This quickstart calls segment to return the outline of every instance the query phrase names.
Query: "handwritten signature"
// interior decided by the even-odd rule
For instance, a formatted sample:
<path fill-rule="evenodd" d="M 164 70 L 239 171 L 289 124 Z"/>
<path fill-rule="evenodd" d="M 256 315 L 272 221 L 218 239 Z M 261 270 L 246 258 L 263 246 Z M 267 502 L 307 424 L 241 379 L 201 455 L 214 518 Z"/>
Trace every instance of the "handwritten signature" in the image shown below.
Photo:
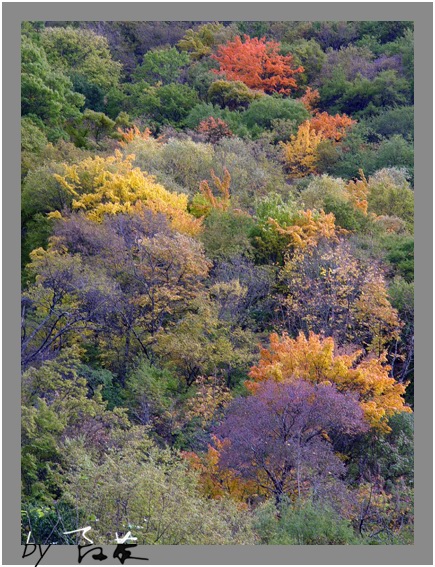
<path fill-rule="evenodd" d="M 85 535 L 93 528 L 88 526 L 74 531 L 63 532 L 64 535 L 76 533 L 81 533 L 81 537 L 89 543 L 82 545 L 78 544 L 78 564 L 80 564 L 87 555 L 93 552 L 92 559 L 102 562 L 109 557 L 103 553 L 103 547 L 94 545 L 93 541 Z M 119 560 L 122 565 L 128 560 L 141 560 L 148 561 L 148 558 L 133 556 L 129 548 L 137 547 L 137 543 L 125 543 L 128 541 L 137 541 L 137 538 L 132 536 L 130 530 L 127 534 L 120 538 L 116 532 L 115 544 L 117 544 L 112 557 Z M 30 543 L 31 532 L 29 532 L 22 557 L 23 558 L 30 556 L 37 551 L 39 552 L 39 558 L 35 565 L 37 567 L 48 552 L 52 544 L 48 544 L 44 550 L 42 545 L 34 543 Z M 29 552 L 27 548 L 33 548 Z"/>

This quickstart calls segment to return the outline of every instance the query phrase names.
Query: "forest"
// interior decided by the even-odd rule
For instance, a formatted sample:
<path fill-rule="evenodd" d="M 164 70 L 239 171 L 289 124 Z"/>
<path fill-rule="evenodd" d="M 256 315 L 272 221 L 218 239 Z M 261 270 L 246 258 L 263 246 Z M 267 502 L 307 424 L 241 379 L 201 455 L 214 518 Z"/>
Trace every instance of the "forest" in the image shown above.
<path fill-rule="evenodd" d="M 67 533 L 90 525 L 89 535 L 96 544 L 113 544 L 115 535 L 129 532 L 143 545 L 413 545 L 414 277 L 414 71 L 413 22 L 400 21 L 50 22 L 23 22 L 21 32 L 21 418 L 21 539 L 43 544 L 78 544 L 80 535 Z"/>

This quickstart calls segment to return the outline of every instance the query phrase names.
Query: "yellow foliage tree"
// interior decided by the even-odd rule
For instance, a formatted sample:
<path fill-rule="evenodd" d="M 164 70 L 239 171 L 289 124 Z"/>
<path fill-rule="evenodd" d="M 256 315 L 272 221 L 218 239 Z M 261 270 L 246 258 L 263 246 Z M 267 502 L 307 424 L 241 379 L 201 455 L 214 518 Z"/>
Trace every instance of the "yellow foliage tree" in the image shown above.
<path fill-rule="evenodd" d="M 367 214 L 367 210 L 368 204 L 367 200 L 369 193 L 369 187 L 368 182 L 364 174 L 362 168 L 359 171 L 361 178 L 360 180 L 350 180 L 345 188 L 348 195 L 351 201 L 355 208 L 361 211 L 365 214 Z"/>
<path fill-rule="evenodd" d="M 402 324 L 396 311 L 388 299 L 387 285 L 382 271 L 375 265 L 364 262 L 355 257 L 348 243 L 342 241 L 337 245 L 296 249 L 291 256 L 285 257 L 285 264 L 280 274 L 286 298 L 281 302 L 286 314 L 286 328 L 294 334 L 301 330 L 332 336 L 339 346 L 348 343 L 363 347 L 367 352 L 375 352 L 379 357 L 385 349 L 399 339 Z"/>
<path fill-rule="evenodd" d="M 316 172 L 316 151 L 318 146 L 323 139 L 322 134 L 312 129 L 308 120 L 300 124 L 297 134 L 292 136 L 289 142 L 282 144 L 284 158 L 288 172 L 292 177 L 301 178 Z"/>
<path fill-rule="evenodd" d="M 411 412 L 410 408 L 406 406 L 403 397 L 407 385 L 398 383 L 388 375 L 390 367 L 384 364 L 385 358 L 368 357 L 359 362 L 361 350 L 349 355 L 345 354 L 340 355 L 335 353 L 335 344 L 333 338 L 324 338 L 311 332 L 308 338 L 302 333 L 295 339 L 291 339 L 286 333 L 280 337 L 274 332 L 270 337 L 270 349 L 261 348 L 259 364 L 251 368 L 249 375 L 252 380 L 246 382 L 247 389 L 255 393 L 260 383 L 270 379 L 280 382 L 290 382 L 301 379 L 316 383 L 331 383 L 336 385 L 340 392 L 353 392 L 358 396 L 360 404 L 370 424 L 374 427 L 387 432 L 390 430 L 385 419 L 398 411 Z"/>
<path fill-rule="evenodd" d="M 354 125 L 357 121 L 350 119 L 346 114 L 332 116 L 325 112 L 320 113 L 314 110 L 314 116 L 309 120 L 304 121 L 299 127 L 296 135 L 291 136 L 290 141 L 286 143 L 281 143 L 284 151 L 284 160 L 288 171 L 292 177 L 303 177 L 316 172 L 317 150 L 320 143 L 325 140 L 331 140 L 334 144 L 343 139 L 346 135 L 348 128 Z M 308 109 L 310 109 L 317 96 L 318 92 L 309 90 L 302 100 Z"/>
<path fill-rule="evenodd" d="M 230 391 L 225 385 L 221 378 L 211 376 L 209 377 L 199 376 L 193 384 L 197 386 L 197 390 L 192 398 L 187 401 L 184 415 L 187 421 L 197 418 L 203 427 L 211 422 L 217 411 L 227 406 L 232 398 Z"/>
<path fill-rule="evenodd" d="M 283 227 L 274 219 L 269 219 L 269 224 L 282 236 L 287 237 L 289 247 L 299 249 L 317 245 L 320 240 L 324 238 L 333 240 L 337 240 L 337 229 L 335 225 L 335 218 L 332 213 L 326 214 L 323 210 L 318 213 L 311 210 L 301 211 L 292 219 L 292 225 Z"/>
<path fill-rule="evenodd" d="M 399 340 L 400 336 L 400 330 L 403 325 L 399 319 L 397 311 L 392 307 L 388 297 L 388 292 L 383 278 L 378 273 L 372 280 L 364 283 L 362 287 L 360 296 L 356 301 L 354 306 L 356 319 L 363 328 L 367 329 L 372 339 L 367 348 L 368 351 L 374 352 L 380 357 L 386 345 L 390 340 Z"/>
<path fill-rule="evenodd" d="M 151 176 L 132 165 L 135 156 L 131 155 L 123 159 L 120 151 L 116 150 L 115 155 L 107 158 L 99 157 L 88 158 L 77 164 L 65 166 L 65 171 L 63 175 L 54 174 L 57 181 L 74 196 L 73 209 L 85 211 L 87 217 L 99 223 L 105 215 L 114 215 L 120 213 L 132 213 L 144 208 L 166 215 L 175 230 L 188 235 L 196 235 L 201 229 L 201 220 L 195 218 L 187 212 L 188 196 L 183 194 L 171 193 L 155 181 L 155 177 Z M 51 217 L 61 218 L 61 212 L 50 213 Z"/>

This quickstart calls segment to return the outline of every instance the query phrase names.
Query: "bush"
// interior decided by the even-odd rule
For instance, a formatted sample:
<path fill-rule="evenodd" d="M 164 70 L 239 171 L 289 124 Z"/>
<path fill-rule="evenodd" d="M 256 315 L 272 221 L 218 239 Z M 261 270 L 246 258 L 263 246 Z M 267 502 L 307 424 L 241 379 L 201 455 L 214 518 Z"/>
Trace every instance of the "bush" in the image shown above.
<path fill-rule="evenodd" d="M 269 501 L 257 509 L 254 527 L 260 538 L 261 544 L 278 545 L 347 545 L 360 543 L 357 538 L 349 521 L 342 518 L 330 508 L 318 506 L 308 502 L 294 506 L 288 504 L 283 506 L 280 512 L 280 517 L 278 518 L 276 509 L 271 501 Z"/>
<path fill-rule="evenodd" d="M 208 98 L 210 102 L 223 108 L 227 108 L 230 110 L 237 110 L 246 108 L 255 100 L 264 96 L 262 94 L 248 88 L 243 82 L 237 81 L 231 81 L 219 80 L 212 83 L 208 92 Z"/>
<path fill-rule="evenodd" d="M 248 235 L 253 225 L 253 220 L 249 216 L 231 211 L 223 211 L 213 210 L 206 219 L 205 224 L 205 229 L 201 237 L 207 256 L 212 259 L 229 259 L 243 254 L 250 255 L 251 246 Z"/>
<path fill-rule="evenodd" d="M 378 138 L 385 137 L 389 138 L 395 135 L 399 135 L 408 140 L 414 140 L 414 107 L 410 106 L 404 106 L 406 107 L 401 107 L 386 109 L 377 115 L 365 121 L 366 126 L 368 127 L 372 134 Z"/>
<path fill-rule="evenodd" d="M 270 96 L 264 96 L 260 99 L 252 102 L 248 110 L 243 113 L 243 120 L 248 128 L 252 129 L 257 126 L 263 129 L 270 129 L 272 126 L 272 121 L 278 119 L 292 120 L 295 124 L 296 128 L 304 121 L 309 118 L 309 114 L 302 102 L 294 100 Z"/>
<path fill-rule="evenodd" d="M 405 170 L 396 168 L 385 168 L 378 171 L 369 178 L 368 210 L 378 215 L 383 215 L 396 216 L 404 220 L 409 231 L 413 233 L 414 213 L 414 194 L 406 178 L 406 174 Z"/>

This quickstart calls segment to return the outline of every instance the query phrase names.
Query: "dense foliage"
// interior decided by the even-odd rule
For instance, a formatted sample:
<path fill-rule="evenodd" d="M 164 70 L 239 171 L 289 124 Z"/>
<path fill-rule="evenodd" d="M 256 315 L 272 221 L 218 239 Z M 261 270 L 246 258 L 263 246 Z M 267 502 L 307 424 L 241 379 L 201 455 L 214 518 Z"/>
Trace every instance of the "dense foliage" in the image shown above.
<path fill-rule="evenodd" d="M 78 538 L 64 533 L 90 524 L 94 542 L 110 544 L 112 535 L 130 532 L 143 544 L 264 544 L 289 545 L 408 544 L 413 543 L 413 505 L 414 277 L 413 28 L 411 22 L 324 22 L 24 22 L 22 26 L 22 308 L 22 540 L 31 532 L 38 543 L 75 544 Z"/>

